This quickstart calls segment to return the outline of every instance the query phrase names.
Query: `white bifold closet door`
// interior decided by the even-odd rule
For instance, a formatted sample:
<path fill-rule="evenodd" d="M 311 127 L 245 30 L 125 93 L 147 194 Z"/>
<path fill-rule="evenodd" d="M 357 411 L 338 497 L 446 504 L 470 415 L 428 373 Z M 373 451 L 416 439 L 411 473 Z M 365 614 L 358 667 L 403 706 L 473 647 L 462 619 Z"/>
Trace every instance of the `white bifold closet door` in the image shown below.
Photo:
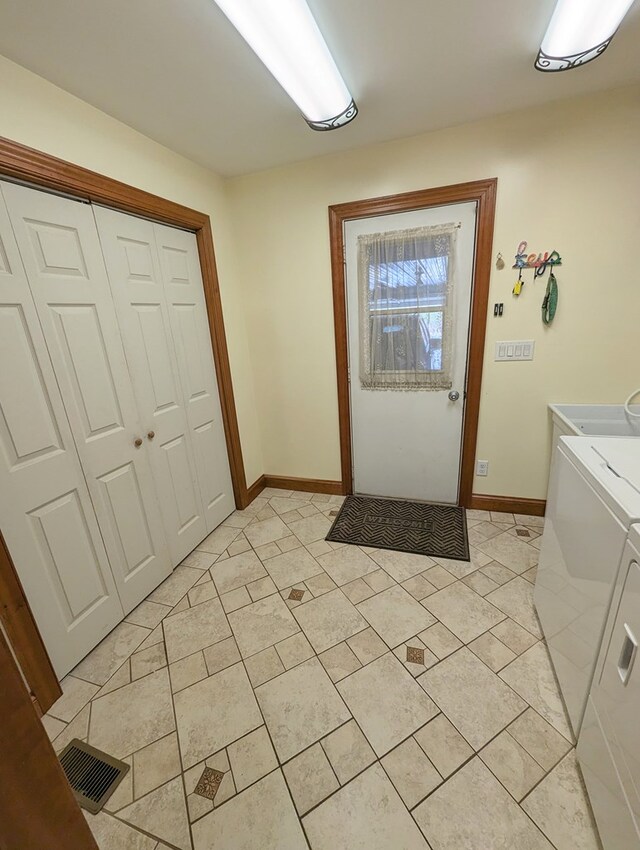
<path fill-rule="evenodd" d="M 145 439 L 148 445 L 166 535 L 174 564 L 179 562 L 233 510 L 232 491 L 196 242 L 195 235 L 101 207 L 94 208 L 95 215 Z"/>
<path fill-rule="evenodd" d="M 0 183 L 0 483 L 0 523 L 57 674 L 63 676 L 161 582 L 235 508 L 195 234 L 14 184 Z"/>
<path fill-rule="evenodd" d="M 184 393 L 188 423 L 193 445 L 208 532 L 213 531 L 235 508 L 226 443 L 201 272 L 195 233 L 155 224 L 154 228 L 174 339 L 181 384 Z"/>
<path fill-rule="evenodd" d="M 6 184 L 3 188 L 7 206 L 57 380 L 125 613 L 133 608 L 171 572 L 172 566 L 165 540 L 150 463 L 122 345 L 120 332 L 91 206 L 16 185 Z"/>
<path fill-rule="evenodd" d="M 16 188 L 2 184 L 0 188 L 0 526 L 57 674 L 63 676 L 122 619 L 124 613 L 115 584 L 37 314 L 3 198 L 3 191 Z M 53 233 L 50 241 L 44 235 L 38 259 L 43 273 L 62 274 L 63 250 Z M 76 241 L 72 230 L 59 232 L 61 243 Z M 36 222 L 29 236 L 35 246 L 39 242 Z"/>

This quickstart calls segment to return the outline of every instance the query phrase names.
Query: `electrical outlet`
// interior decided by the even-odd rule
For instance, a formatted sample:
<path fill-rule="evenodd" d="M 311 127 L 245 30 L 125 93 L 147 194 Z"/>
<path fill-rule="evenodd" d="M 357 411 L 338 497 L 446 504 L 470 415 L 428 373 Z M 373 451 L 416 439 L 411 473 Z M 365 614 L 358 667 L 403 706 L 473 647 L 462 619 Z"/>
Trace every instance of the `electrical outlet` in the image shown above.
<path fill-rule="evenodd" d="M 478 460 L 476 467 L 476 474 L 479 476 L 488 476 L 488 466 L 489 462 L 485 460 Z"/>

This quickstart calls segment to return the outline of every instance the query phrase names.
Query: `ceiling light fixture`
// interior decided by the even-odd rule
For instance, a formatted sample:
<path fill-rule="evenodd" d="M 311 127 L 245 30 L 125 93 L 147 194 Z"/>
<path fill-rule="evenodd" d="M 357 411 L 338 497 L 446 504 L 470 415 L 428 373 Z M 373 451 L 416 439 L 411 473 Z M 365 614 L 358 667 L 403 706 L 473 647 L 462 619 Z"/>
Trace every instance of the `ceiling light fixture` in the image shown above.
<path fill-rule="evenodd" d="M 558 0 L 535 63 L 537 69 L 544 72 L 563 71 L 583 65 L 601 55 L 610 43 L 624 17 L 635 0 Z"/>
<path fill-rule="evenodd" d="M 358 112 L 356 105 L 343 80 L 305 0 L 214 0 L 237 30 L 300 109 L 310 127 L 316 130 L 331 130 L 345 125 L 355 118 Z"/>

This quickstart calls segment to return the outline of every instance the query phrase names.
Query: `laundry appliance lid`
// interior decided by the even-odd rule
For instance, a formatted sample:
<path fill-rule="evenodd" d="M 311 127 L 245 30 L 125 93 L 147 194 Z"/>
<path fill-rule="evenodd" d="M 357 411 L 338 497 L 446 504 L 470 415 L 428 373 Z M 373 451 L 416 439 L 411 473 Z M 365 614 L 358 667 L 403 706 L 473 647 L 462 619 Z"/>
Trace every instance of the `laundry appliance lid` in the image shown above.
<path fill-rule="evenodd" d="M 562 437 L 560 441 L 561 449 L 582 472 L 610 508 L 625 526 L 640 521 L 640 438 L 600 437 Z"/>
<path fill-rule="evenodd" d="M 636 550 L 640 557 L 640 524 L 635 524 L 630 527 L 629 534 L 629 542 Z"/>

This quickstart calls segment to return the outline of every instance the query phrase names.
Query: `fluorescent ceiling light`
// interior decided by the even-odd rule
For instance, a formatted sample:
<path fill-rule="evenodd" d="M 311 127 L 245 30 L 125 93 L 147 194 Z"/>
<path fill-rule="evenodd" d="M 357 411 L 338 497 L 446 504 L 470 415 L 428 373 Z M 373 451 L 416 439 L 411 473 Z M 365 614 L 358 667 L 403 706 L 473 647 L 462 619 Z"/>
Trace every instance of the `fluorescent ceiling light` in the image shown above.
<path fill-rule="evenodd" d="M 300 109 L 311 127 L 317 130 L 328 130 L 342 126 L 352 120 L 358 111 L 305 0 L 215 0 L 216 3 Z"/>
<path fill-rule="evenodd" d="M 582 65 L 600 56 L 606 49 L 634 0 L 558 0 L 556 7 L 543 40 L 535 65 L 539 71 L 562 71 Z"/>

